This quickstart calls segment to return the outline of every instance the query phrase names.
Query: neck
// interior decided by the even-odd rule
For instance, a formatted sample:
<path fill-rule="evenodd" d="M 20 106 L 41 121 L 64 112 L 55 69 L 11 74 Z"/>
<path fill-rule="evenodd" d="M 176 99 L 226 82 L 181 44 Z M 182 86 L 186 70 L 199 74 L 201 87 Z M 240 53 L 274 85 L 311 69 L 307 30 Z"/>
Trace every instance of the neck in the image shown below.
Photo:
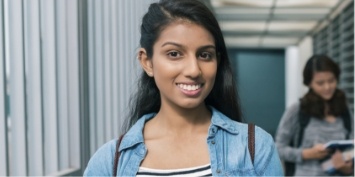
<path fill-rule="evenodd" d="M 160 110 L 154 119 L 155 119 L 156 123 L 162 130 L 165 129 L 165 133 L 172 134 L 176 134 L 180 135 L 203 131 L 201 132 L 205 132 L 208 128 L 211 120 L 211 112 L 207 108 L 205 104 L 201 104 L 201 105 L 195 108 L 189 109 L 172 107 L 168 106 L 161 106 Z"/>
<path fill-rule="evenodd" d="M 330 110 L 329 105 L 326 101 L 324 104 L 325 104 L 324 110 L 324 114 L 325 116 L 329 116 L 329 108 Z"/>

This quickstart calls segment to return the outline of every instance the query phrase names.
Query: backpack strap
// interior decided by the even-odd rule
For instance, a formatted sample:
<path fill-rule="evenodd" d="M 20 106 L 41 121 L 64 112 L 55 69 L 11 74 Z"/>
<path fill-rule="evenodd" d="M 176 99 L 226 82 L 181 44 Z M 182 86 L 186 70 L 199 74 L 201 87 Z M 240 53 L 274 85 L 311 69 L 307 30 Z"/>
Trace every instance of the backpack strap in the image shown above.
<path fill-rule="evenodd" d="M 346 129 L 349 132 L 346 135 L 346 139 L 349 139 L 351 132 L 351 117 L 349 109 L 347 108 L 345 112 L 342 115 L 341 113 L 341 117 L 343 120 L 343 124 Z"/>
<path fill-rule="evenodd" d="M 121 142 L 124 136 L 124 135 L 125 134 L 121 135 L 119 139 L 118 139 L 116 144 L 115 155 L 113 169 L 113 176 L 115 177 L 117 175 L 117 171 L 118 163 L 120 155 L 119 148 Z"/>
<path fill-rule="evenodd" d="M 298 112 L 297 121 L 300 128 L 299 129 L 292 138 L 288 145 L 291 147 L 296 147 L 296 148 L 300 147 L 300 146 L 302 142 L 304 131 L 310 120 L 310 116 L 304 113 L 300 110 Z M 295 170 L 295 162 L 286 161 L 284 162 L 285 172 L 285 176 L 294 176 Z M 295 141 L 296 135 L 298 135 L 298 139 L 296 140 Z"/>
<path fill-rule="evenodd" d="M 293 146 L 295 147 L 300 147 L 301 144 L 303 139 L 304 131 L 308 124 L 310 120 L 310 116 L 304 113 L 300 110 L 299 109 L 299 113 L 298 120 L 299 118 L 298 122 L 299 120 L 300 129 L 298 133 L 298 135 L 297 144 Z"/>
<path fill-rule="evenodd" d="M 254 163 L 255 147 L 255 125 L 251 123 L 249 123 L 248 126 L 248 148 L 253 165 Z"/>

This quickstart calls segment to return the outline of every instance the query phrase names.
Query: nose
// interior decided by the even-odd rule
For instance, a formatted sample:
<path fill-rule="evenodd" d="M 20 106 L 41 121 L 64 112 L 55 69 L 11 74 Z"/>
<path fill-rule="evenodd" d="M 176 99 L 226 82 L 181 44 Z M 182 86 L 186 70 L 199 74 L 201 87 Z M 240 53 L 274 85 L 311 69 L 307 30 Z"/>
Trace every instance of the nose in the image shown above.
<path fill-rule="evenodd" d="M 191 57 L 190 57 L 186 60 L 184 70 L 184 74 L 186 77 L 195 78 L 199 77 L 202 74 L 201 71 L 198 60 L 195 56 Z"/>
<path fill-rule="evenodd" d="M 330 83 L 325 83 L 324 85 L 324 89 L 327 90 L 329 90 L 331 86 L 330 87 Z"/>

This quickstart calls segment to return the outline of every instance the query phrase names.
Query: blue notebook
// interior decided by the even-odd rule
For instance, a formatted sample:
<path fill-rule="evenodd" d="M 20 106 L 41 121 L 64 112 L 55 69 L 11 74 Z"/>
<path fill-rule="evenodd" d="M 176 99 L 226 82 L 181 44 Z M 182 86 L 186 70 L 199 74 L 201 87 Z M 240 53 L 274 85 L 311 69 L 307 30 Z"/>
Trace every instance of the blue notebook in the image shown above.
<path fill-rule="evenodd" d="M 354 140 L 334 140 L 330 141 L 324 145 L 326 147 L 324 148 L 331 149 L 346 149 L 352 147 L 354 147 Z"/>

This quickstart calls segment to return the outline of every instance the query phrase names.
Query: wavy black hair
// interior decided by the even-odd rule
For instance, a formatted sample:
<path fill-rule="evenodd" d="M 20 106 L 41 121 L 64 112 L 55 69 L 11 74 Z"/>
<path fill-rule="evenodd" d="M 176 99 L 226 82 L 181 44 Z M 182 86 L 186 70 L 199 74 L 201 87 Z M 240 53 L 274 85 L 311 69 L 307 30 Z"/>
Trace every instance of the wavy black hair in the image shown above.
<path fill-rule="evenodd" d="M 146 51 L 148 59 L 153 57 L 153 47 L 161 32 L 170 24 L 179 20 L 185 20 L 200 25 L 210 32 L 214 37 L 217 55 L 218 65 L 215 83 L 210 93 L 205 100 L 205 104 L 214 107 L 233 120 L 241 122 L 241 114 L 238 96 L 231 66 L 227 53 L 226 47 L 222 33 L 218 23 L 212 12 L 201 2 L 196 0 L 161 0 L 157 3 L 151 4 L 147 12 L 142 19 L 140 44 Z M 150 77 L 144 72 L 142 72 L 138 82 L 138 90 L 133 96 L 130 101 L 130 111 L 127 129 L 135 123 L 139 118 L 145 114 L 159 111 L 161 104 L 160 93 L 155 83 L 154 78 Z"/>
<path fill-rule="evenodd" d="M 315 72 L 329 72 L 333 73 L 337 81 L 339 81 L 340 71 L 339 67 L 332 59 L 325 55 L 314 55 L 310 57 L 305 66 L 303 73 L 303 81 L 304 85 L 308 86 L 309 90 L 301 99 L 301 111 L 309 115 L 313 116 L 317 118 L 324 118 L 325 114 L 325 105 L 329 105 L 329 111 L 326 113 L 336 116 L 342 115 L 346 111 L 348 111 L 346 103 L 346 97 L 344 92 L 339 89 L 336 90 L 330 100 L 325 100 L 313 91 L 309 86 L 312 81 Z"/>

